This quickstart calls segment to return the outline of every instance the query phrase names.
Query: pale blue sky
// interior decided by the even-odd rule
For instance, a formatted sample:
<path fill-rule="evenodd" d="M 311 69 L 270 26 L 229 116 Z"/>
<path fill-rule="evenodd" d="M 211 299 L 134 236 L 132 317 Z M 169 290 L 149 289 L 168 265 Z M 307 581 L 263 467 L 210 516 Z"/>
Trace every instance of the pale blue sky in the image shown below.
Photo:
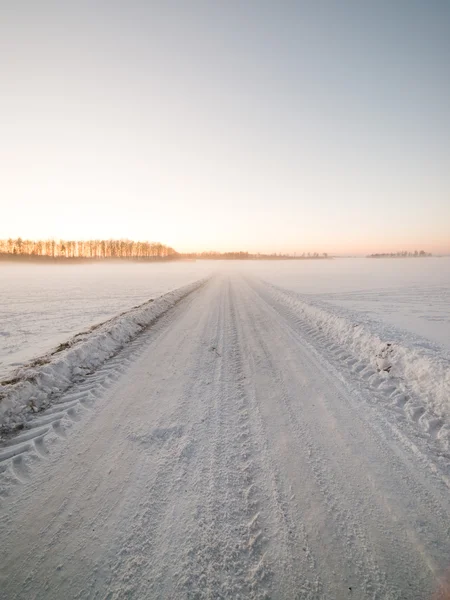
<path fill-rule="evenodd" d="M 223 249 L 349 252 L 423 248 L 433 251 L 450 251 L 450 1 L 340 1 L 114 2 L 61 2 L 0 0 L 0 159 L 0 236 L 84 238 L 93 237 L 123 237 L 158 240 L 182 250 Z"/>

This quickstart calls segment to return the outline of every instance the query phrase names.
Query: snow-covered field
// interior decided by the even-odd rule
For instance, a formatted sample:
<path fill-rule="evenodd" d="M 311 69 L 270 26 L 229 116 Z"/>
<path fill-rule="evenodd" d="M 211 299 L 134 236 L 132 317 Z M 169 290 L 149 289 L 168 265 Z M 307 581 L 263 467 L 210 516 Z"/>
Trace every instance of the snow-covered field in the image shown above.
<path fill-rule="evenodd" d="M 210 272 L 214 266 L 210 263 L 126 263 L 50 265 L 15 264 L 2 262 L 0 266 L 0 379 L 6 376 L 11 370 L 40 355 L 51 350 L 75 334 L 153 297 L 198 279 Z"/>
<path fill-rule="evenodd" d="M 394 340 L 425 347 L 431 345 L 450 351 L 450 257 L 434 257 L 422 259 L 338 259 L 327 261 L 310 261 L 245 264 L 240 266 L 244 271 L 250 272 L 267 281 L 305 296 L 307 302 L 320 304 L 327 303 L 329 310 L 360 322 Z"/>
<path fill-rule="evenodd" d="M 13 265 L 0 262 L 0 378 L 7 376 L 15 368 L 51 350 L 82 330 L 112 317 L 155 296 L 191 282 L 217 270 L 237 270 L 254 275 L 279 286 L 307 296 L 308 302 L 329 303 L 335 312 L 364 323 L 374 331 L 381 332 L 383 336 L 412 345 L 436 345 L 450 351 L 450 257 L 419 259 L 343 259 L 324 261 L 225 263 L 208 262 L 157 264 L 91 264 L 60 266 Z"/>

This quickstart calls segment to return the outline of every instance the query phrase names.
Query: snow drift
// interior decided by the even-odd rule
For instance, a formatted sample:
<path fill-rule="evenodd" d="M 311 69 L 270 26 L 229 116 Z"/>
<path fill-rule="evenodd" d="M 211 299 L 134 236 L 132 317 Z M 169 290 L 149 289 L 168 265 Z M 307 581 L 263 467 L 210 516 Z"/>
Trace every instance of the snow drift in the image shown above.
<path fill-rule="evenodd" d="M 303 320 L 321 331 L 326 337 L 330 345 L 335 344 L 353 355 L 356 360 L 371 366 L 382 380 L 392 382 L 396 388 L 410 395 L 424 405 L 425 409 L 450 422 L 450 361 L 438 352 L 430 349 L 409 347 L 387 338 L 383 340 L 383 332 L 374 332 L 365 324 L 357 322 L 357 314 L 352 320 L 333 313 L 332 307 L 323 308 L 313 304 L 314 300 L 306 299 L 297 294 L 274 285 L 268 284 L 282 302 Z"/>
<path fill-rule="evenodd" d="M 76 335 L 53 351 L 37 359 L 18 369 L 11 379 L 0 381 L 0 426 L 13 426 L 24 421 L 26 415 L 44 408 L 86 374 L 90 373 L 115 354 L 127 343 L 186 296 L 203 285 L 209 278 L 205 278 L 167 293 L 159 297 L 152 299 L 132 309 Z"/>

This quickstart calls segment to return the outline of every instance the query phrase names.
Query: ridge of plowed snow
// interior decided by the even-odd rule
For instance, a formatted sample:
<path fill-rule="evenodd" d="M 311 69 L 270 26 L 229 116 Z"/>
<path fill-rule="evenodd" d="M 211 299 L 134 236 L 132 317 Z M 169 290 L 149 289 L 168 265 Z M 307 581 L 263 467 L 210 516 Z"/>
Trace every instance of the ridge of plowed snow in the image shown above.
<path fill-rule="evenodd" d="M 320 329 L 329 341 L 352 353 L 354 357 L 372 366 L 384 380 L 390 380 L 405 391 L 411 393 L 436 415 L 448 421 L 450 417 L 450 363 L 448 359 L 429 349 L 411 348 L 388 339 L 384 339 L 361 323 L 353 321 L 332 312 L 332 307 L 328 310 L 315 305 L 313 300 L 308 301 L 294 292 L 269 283 L 269 287 L 278 295 L 282 297 L 296 313 L 313 326 Z"/>
<path fill-rule="evenodd" d="M 14 377 L 0 383 L 0 426 L 16 426 L 25 420 L 30 411 L 36 412 L 50 404 L 52 399 L 66 390 L 82 377 L 96 369 L 106 360 L 115 354 L 126 344 L 183 298 L 204 284 L 207 277 L 182 287 L 178 288 L 118 315 L 75 336 L 52 352 L 32 361 L 15 372 Z"/>

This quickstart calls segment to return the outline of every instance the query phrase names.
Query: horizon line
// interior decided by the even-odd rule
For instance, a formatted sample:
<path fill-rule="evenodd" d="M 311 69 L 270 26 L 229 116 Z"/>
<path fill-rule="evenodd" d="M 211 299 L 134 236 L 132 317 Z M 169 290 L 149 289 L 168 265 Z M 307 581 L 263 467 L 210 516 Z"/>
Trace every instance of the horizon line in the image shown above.
<path fill-rule="evenodd" d="M 178 250 L 172 246 L 160 242 L 140 239 L 135 240 L 127 237 L 91 238 L 72 239 L 59 237 L 29 238 L 19 237 L 0 238 L 0 253 L 9 254 L 28 254 L 38 256 L 57 256 L 84 257 L 103 256 L 114 257 L 139 255 L 143 253 L 148 256 L 159 255 L 174 255 L 189 256 L 237 254 L 241 253 L 256 256 L 271 256 L 302 257 L 313 256 L 340 257 L 380 255 L 395 255 L 421 253 L 440 255 L 450 254 L 450 248 L 435 249 L 432 253 L 429 247 L 435 245 L 431 243 L 405 247 L 401 249 L 387 249 L 381 245 L 376 251 L 372 248 L 360 249 L 336 250 L 317 252 L 317 250 L 286 250 L 274 249 L 263 251 L 259 250 L 239 249 L 216 250 L 210 248 L 203 250 Z"/>

